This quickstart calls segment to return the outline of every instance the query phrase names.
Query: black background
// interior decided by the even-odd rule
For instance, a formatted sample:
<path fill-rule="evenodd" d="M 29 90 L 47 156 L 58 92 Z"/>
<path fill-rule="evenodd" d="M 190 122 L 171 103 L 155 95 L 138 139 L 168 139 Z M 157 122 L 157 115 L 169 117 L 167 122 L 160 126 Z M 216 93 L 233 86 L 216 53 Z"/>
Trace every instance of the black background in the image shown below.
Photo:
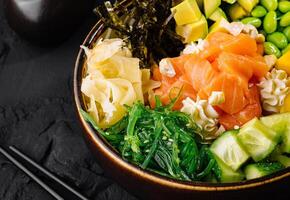
<path fill-rule="evenodd" d="M 75 117 L 72 101 L 72 73 L 79 46 L 97 19 L 92 13 L 76 32 L 65 42 L 55 47 L 40 47 L 29 43 L 19 37 L 8 25 L 4 15 L 3 0 L 0 0 L 0 142 L 1 146 L 13 145 L 51 171 L 76 188 L 91 199 L 109 199 L 128 200 L 135 199 L 126 192 L 119 186 L 106 177 L 84 144 L 81 131 Z M 0 200 L 39 200 L 54 199 L 39 186 L 13 165 L 0 154 Z M 69 196 L 64 199 L 71 199 Z"/>

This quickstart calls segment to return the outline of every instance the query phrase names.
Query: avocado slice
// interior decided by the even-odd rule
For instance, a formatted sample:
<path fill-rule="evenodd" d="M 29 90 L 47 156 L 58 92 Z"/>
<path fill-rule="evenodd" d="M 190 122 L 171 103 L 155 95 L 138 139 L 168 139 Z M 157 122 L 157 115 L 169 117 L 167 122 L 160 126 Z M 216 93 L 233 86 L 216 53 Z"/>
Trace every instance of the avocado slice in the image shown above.
<path fill-rule="evenodd" d="M 238 2 L 247 12 L 251 12 L 254 7 L 259 3 L 259 0 L 238 0 Z"/>
<path fill-rule="evenodd" d="M 218 7 L 212 14 L 209 18 L 211 20 L 216 22 L 216 21 L 220 20 L 220 18 L 228 19 L 227 18 L 227 17 L 225 13 L 222 9 Z"/>
<path fill-rule="evenodd" d="M 208 26 L 206 18 L 202 15 L 199 21 L 189 24 L 178 26 L 176 28 L 176 33 L 184 38 L 184 43 L 188 43 L 196 41 L 199 39 L 201 39 L 205 38 L 208 33 Z"/>
<path fill-rule="evenodd" d="M 227 19 L 221 18 L 212 25 L 211 26 L 209 29 L 209 33 L 218 32 L 216 31 L 220 32 L 224 32 L 226 33 L 228 32 L 225 28 L 226 25 L 230 23 L 226 20 Z"/>
<path fill-rule="evenodd" d="M 240 4 L 236 3 L 232 5 L 231 5 L 229 9 L 229 14 L 230 18 L 234 21 L 236 20 L 244 17 L 247 16 L 248 13 L 246 11 Z"/>
<path fill-rule="evenodd" d="M 204 11 L 206 18 L 209 18 L 214 11 L 221 5 L 221 0 L 204 0 Z"/>
<path fill-rule="evenodd" d="M 196 0 L 184 0 L 184 1 L 175 6 L 176 7 L 171 8 L 171 12 L 174 14 L 174 18 L 176 22 L 176 24 L 180 26 L 181 25 L 189 24 L 197 21 L 201 18 L 201 14 L 202 15 L 197 3 Z"/>

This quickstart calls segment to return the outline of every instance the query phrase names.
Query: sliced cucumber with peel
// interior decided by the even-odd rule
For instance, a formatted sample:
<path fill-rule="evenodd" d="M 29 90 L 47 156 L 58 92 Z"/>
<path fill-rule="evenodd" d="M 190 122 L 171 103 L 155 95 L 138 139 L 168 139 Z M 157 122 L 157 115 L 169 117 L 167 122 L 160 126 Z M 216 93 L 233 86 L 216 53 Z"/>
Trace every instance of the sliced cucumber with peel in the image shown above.
<path fill-rule="evenodd" d="M 270 174 L 280 170 L 284 168 L 284 167 L 281 163 L 277 162 L 260 162 L 262 163 L 258 163 L 250 164 L 246 166 L 244 172 L 245 170 L 245 175 L 247 180 L 249 180 L 262 177 Z"/>
<path fill-rule="evenodd" d="M 243 126 L 237 136 L 238 139 L 245 149 L 256 162 L 260 161 L 268 156 L 275 148 L 278 143 L 279 138 L 277 133 L 264 125 L 256 118 L 255 118 Z"/>
<path fill-rule="evenodd" d="M 272 129 L 281 136 L 282 142 L 282 151 L 288 153 L 290 153 L 290 113 L 285 113 L 281 114 L 277 114 L 264 117 L 263 117 L 260 119 L 263 124 L 268 127 Z"/>
<path fill-rule="evenodd" d="M 261 117 L 260 119 L 263 124 L 268 127 L 281 134 L 286 130 L 286 128 L 290 122 L 290 113 L 284 113 L 282 114 L 278 114 L 270 115 L 265 117 Z"/>
<path fill-rule="evenodd" d="M 235 171 L 244 163 L 248 160 L 249 156 L 247 152 L 243 149 L 239 142 L 237 138 L 237 131 L 228 131 L 223 134 L 217 139 L 214 141 L 210 148 L 211 152 L 230 168 Z"/>
<path fill-rule="evenodd" d="M 233 182 L 238 182 L 243 180 L 245 176 L 244 175 L 242 171 L 240 170 L 235 171 L 229 167 L 224 163 L 218 157 L 214 156 L 217 164 L 213 169 L 214 175 L 215 173 L 216 179 L 220 182 L 224 183 Z"/>
<path fill-rule="evenodd" d="M 281 150 L 286 153 L 290 153 L 290 124 L 289 124 L 282 136 L 282 141 Z"/>

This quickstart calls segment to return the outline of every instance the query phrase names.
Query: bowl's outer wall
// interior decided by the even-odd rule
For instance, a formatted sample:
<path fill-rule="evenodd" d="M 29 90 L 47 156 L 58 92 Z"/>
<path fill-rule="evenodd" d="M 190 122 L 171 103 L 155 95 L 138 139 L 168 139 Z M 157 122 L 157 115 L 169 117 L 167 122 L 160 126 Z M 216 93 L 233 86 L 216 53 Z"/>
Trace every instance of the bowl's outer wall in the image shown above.
<path fill-rule="evenodd" d="M 172 184 L 163 184 L 149 180 L 146 172 L 140 175 L 133 172 L 124 165 L 120 164 L 121 161 L 114 158 L 108 151 L 110 151 L 108 147 L 104 148 L 106 143 L 99 135 L 93 136 L 89 126 L 83 120 L 78 110 L 83 106 L 82 97 L 80 93 L 80 87 L 82 78 L 84 58 L 83 53 L 80 53 L 76 63 L 74 78 L 74 95 L 76 107 L 76 111 L 78 116 L 86 138 L 86 142 L 105 171 L 107 175 L 111 177 L 124 187 L 131 193 L 143 199 L 154 199 L 158 200 L 165 199 L 196 199 L 200 200 L 207 199 L 252 199 L 261 198 L 261 196 L 271 196 L 279 194 L 284 194 L 288 196 L 290 189 L 290 181 L 289 170 L 286 172 L 287 176 L 285 176 L 278 181 L 270 181 L 270 183 L 264 184 L 263 180 L 259 181 L 257 185 L 242 189 L 236 186 L 240 184 L 231 184 L 231 188 L 223 190 L 223 187 L 207 186 L 203 184 L 203 190 L 195 189 L 187 189 L 177 188 Z M 92 30 L 86 39 L 84 45 L 89 46 L 93 44 L 100 35 L 103 29 L 102 25 L 98 23 Z M 208 192 L 206 188 L 210 188 Z"/>

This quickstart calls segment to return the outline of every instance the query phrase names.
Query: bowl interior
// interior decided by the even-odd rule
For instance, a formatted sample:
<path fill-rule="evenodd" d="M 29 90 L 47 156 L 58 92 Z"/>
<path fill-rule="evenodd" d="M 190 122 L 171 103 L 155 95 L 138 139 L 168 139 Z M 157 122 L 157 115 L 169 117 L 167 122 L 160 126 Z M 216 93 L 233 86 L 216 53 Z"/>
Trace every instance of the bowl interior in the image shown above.
<path fill-rule="evenodd" d="M 233 190 L 250 188 L 263 185 L 269 183 L 275 182 L 285 178 L 290 177 L 290 167 L 287 168 L 267 176 L 262 177 L 262 178 L 234 183 L 215 183 L 195 182 L 181 181 L 161 176 L 153 172 L 146 171 L 135 165 L 127 162 L 121 158 L 116 150 L 99 134 L 93 129 L 89 123 L 85 122 L 79 111 L 81 108 L 86 110 L 85 98 L 80 89 L 81 85 L 82 79 L 86 74 L 85 59 L 86 61 L 84 49 L 80 49 L 77 59 L 74 72 L 74 98 L 78 116 L 84 127 L 86 131 L 85 135 L 90 133 L 92 142 L 103 147 L 106 152 L 114 159 L 118 161 L 118 164 L 122 165 L 125 169 L 130 171 L 134 174 L 143 176 L 147 179 L 151 181 L 155 181 L 160 184 L 164 184 L 171 187 L 176 188 L 181 188 L 187 190 L 204 190 L 208 191 L 227 190 Z M 102 35 L 106 29 L 103 23 L 100 20 L 93 28 L 85 40 L 82 45 L 87 47 L 92 48 L 96 42 Z"/>

